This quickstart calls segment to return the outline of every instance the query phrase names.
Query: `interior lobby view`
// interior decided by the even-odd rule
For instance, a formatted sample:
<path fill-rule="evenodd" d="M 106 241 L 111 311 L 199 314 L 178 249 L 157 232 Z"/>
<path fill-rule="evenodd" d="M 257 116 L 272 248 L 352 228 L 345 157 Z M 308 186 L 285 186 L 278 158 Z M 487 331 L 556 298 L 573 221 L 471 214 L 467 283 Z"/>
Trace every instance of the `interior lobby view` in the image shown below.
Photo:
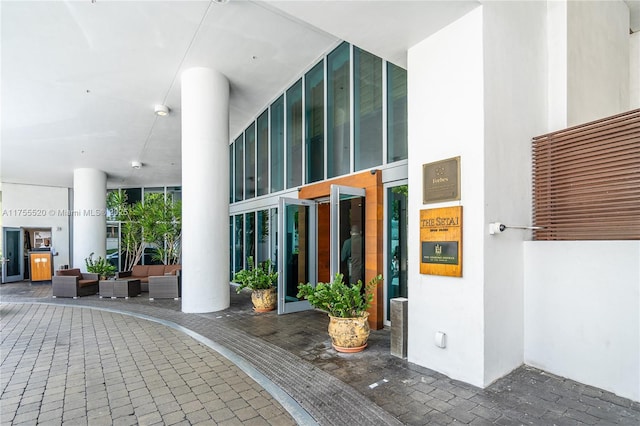
<path fill-rule="evenodd" d="M 435 1 L 269 0 L 120 1 L 98 0 L 30 2 L 5 0 L 0 3 L 1 74 L 0 207 L 2 211 L 0 317 L 0 424 L 9 424 L 529 424 L 639 424 L 640 415 L 640 0 Z M 336 316 L 353 317 L 362 315 L 368 341 L 346 346 L 330 336 Z M 336 300 L 320 301 L 339 279 L 362 286 Z M 272 307 L 259 309 L 255 297 L 264 288 Z M 358 298 L 352 315 L 335 314 Z"/>

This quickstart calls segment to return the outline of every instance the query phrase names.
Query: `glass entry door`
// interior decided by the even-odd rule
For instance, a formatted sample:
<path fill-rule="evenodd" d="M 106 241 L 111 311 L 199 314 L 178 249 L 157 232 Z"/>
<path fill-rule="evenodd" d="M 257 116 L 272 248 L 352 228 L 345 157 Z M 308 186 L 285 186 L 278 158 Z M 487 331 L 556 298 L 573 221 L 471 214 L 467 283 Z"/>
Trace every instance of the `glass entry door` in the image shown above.
<path fill-rule="evenodd" d="M 343 273 L 344 281 L 350 283 L 355 283 L 359 280 L 364 281 L 365 263 L 365 189 L 336 185 L 331 185 L 330 194 L 331 216 L 331 250 L 330 261 L 331 279 L 338 273 Z"/>
<path fill-rule="evenodd" d="M 23 278 L 23 245 L 22 230 L 19 228 L 9 228 L 5 227 L 3 231 L 2 264 L 2 283 L 21 281 Z"/>
<path fill-rule="evenodd" d="M 317 281 L 317 205 L 316 201 L 285 198 L 281 198 L 279 202 L 278 217 L 278 243 L 279 247 L 278 266 L 278 314 L 291 313 L 311 309 L 308 301 L 297 298 L 298 284 L 310 282 L 314 285 Z"/>

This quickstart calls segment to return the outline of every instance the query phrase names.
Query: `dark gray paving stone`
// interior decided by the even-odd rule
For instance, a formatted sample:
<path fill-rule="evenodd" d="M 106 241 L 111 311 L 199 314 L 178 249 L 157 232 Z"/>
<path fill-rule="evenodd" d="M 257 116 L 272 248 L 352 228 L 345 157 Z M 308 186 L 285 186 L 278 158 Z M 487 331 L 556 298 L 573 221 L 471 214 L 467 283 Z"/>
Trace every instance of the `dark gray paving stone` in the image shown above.
<path fill-rule="evenodd" d="M 19 397 L 27 386 L 39 389 L 55 376 L 45 368 L 46 362 L 77 375 L 85 371 L 85 365 L 99 361 L 105 367 L 129 373 L 138 368 L 140 379 L 134 389 L 129 381 L 117 382 L 118 373 L 97 378 L 92 384 L 99 384 L 101 379 L 108 385 L 104 390 L 111 396 L 119 391 L 109 386 L 121 386 L 125 392 L 146 389 L 153 398 L 172 393 L 168 386 L 174 386 L 175 396 L 188 394 L 188 387 L 210 414 L 228 408 L 210 389 L 226 379 L 232 390 L 224 397 L 230 405 L 243 410 L 237 398 L 245 397 L 249 407 L 260 415 L 246 419 L 247 424 L 274 424 L 276 418 L 284 424 L 294 424 L 281 409 L 254 396 L 237 376 L 228 373 L 228 360 L 217 361 L 226 370 L 219 374 L 206 374 L 207 368 L 216 371 L 219 366 L 202 362 L 201 354 L 209 350 L 201 344 L 183 358 L 174 358 L 178 352 L 147 351 L 147 343 L 156 344 L 149 336 L 138 335 L 135 344 L 129 344 L 131 356 L 119 360 L 115 350 L 85 354 L 81 359 L 75 358 L 68 349 L 78 340 L 78 334 L 60 331 L 54 339 L 37 326 L 53 319 L 67 325 L 79 315 L 69 313 L 63 306 L 106 308 L 168 321 L 191 330 L 240 356 L 280 388 L 292 396 L 323 425 L 394 424 L 518 424 L 640 424 L 640 404 L 599 389 L 569 380 L 526 366 L 521 367 L 486 389 L 480 389 L 389 355 L 389 330 L 372 331 L 369 347 L 363 353 L 347 355 L 337 353 L 331 348 L 326 332 L 328 320 L 325 314 L 313 311 L 281 316 L 274 313 L 258 314 L 252 311 L 248 295 L 231 293 L 231 307 L 223 312 L 208 314 L 185 314 L 180 311 L 180 301 L 166 300 L 149 301 L 144 297 L 107 301 L 91 296 L 75 300 L 51 299 L 49 290 L 44 285 L 35 290 L 26 283 L 0 286 L 3 310 L 9 302 L 46 303 L 50 305 L 31 305 L 42 321 L 37 324 L 25 324 L 14 317 L 1 324 L 10 336 L 28 333 L 38 339 L 45 351 L 55 348 L 62 355 L 51 360 L 30 355 L 30 342 L 11 337 L 2 343 L 12 345 L 14 353 L 4 358 L 0 368 L 12 371 L 22 383 L 31 373 L 37 373 L 32 383 L 28 377 L 25 385 L 18 387 L 8 380 L 0 382 L 1 399 Z M 110 318 L 108 312 L 83 309 L 79 319 L 88 327 L 97 318 Z M 90 337 L 94 345 L 109 335 L 105 326 Z M 185 423 L 186 417 L 176 414 L 167 424 Z M 222 421 L 233 424 L 240 419 L 234 415 Z M 211 421 L 211 417 L 193 418 L 194 423 Z M 128 344 L 129 337 L 120 336 L 117 344 Z M 374 389 L 368 387 L 384 379 L 388 381 Z M 72 377 L 79 382 L 90 380 L 88 376 Z M 155 365 L 158 356 L 172 358 Z M 131 419 L 126 416 L 112 421 L 125 423 Z M 176 399 L 177 405 L 195 401 Z M 48 313 L 51 305 L 56 314 Z M 158 377 L 159 370 L 167 381 Z"/>

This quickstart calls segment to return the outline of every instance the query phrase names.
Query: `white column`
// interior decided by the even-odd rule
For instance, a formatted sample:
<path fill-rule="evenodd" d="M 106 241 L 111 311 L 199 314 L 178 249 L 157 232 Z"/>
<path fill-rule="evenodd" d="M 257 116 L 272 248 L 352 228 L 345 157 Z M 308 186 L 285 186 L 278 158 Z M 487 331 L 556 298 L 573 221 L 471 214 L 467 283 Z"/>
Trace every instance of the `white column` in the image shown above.
<path fill-rule="evenodd" d="M 229 215 L 228 210 L 229 188 L 228 122 L 229 84 L 225 76 L 212 69 L 197 67 L 186 70 L 182 75 L 182 221 L 183 225 L 182 244 L 182 312 L 197 313 L 218 311 L 228 308 L 230 303 L 229 284 Z"/>
<path fill-rule="evenodd" d="M 72 266 L 86 272 L 85 259 L 94 252 L 94 258 L 99 256 L 106 257 L 106 174 L 101 170 L 86 168 L 74 169 L 74 182 L 72 220 L 73 224 L 73 261 Z"/>

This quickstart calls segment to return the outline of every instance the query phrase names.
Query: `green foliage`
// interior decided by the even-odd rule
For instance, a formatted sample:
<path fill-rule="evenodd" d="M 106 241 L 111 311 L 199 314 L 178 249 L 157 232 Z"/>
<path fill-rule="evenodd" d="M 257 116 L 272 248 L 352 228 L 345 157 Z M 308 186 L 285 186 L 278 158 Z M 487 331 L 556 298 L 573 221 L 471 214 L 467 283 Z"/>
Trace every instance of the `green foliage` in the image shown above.
<path fill-rule="evenodd" d="M 233 282 L 241 284 L 237 288 L 238 294 L 242 289 L 247 288 L 253 290 L 268 289 L 275 286 L 279 274 L 273 270 L 270 258 L 258 265 L 254 265 L 254 261 L 252 255 L 247 258 L 248 268 L 241 270 L 234 274 Z"/>
<path fill-rule="evenodd" d="M 144 252 L 145 246 L 153 247 L 153 258 L 163 263 L 175 264 L 180 262 L 181 252 L 181 234 L 182 230 L 181 213 L 181 201 L 174 201 L 170 198 L 165 199 L 164 194 L 160 193 L 145 194 L 144 203 L 138 202 L 132 205 L 127 202 L 127 196 L 125 191 L 113 191 L 108 194 L 107 205 L 110 217 L 121 222 L 121 249 L 124 255 L 123 270 L 131 270 L 134 265 L 138 264 Z"/>
<path fill-rule="evenodd" d="M 87 272 L 97 274 L 101 277 L 109 277 L 114 275 L 116 271 L 116 267 L 110 264 L 107 259 L 100 256 L 93 260 L 94 253 L 91 253 L 88 258 L 85 258 L 85 263 Z"/>
<path fill-rule="evenodd" d="M 331 316 L 345 318 L 361 317 L 370 306 L 373 296 L 370 290 L 376 287 L 383 276 L 379 275 L 371 280 L 363 291 L 363 284 L 361 280 L 354 284 L 343 283 L 343 275 L 338 273 L 333 281 L 329 283 L 319 283 L 314 287 L 309 283 L 305 284 L 299 283 L 297 297 L 307 299 L 313 307 L 326 312 Z"/>

